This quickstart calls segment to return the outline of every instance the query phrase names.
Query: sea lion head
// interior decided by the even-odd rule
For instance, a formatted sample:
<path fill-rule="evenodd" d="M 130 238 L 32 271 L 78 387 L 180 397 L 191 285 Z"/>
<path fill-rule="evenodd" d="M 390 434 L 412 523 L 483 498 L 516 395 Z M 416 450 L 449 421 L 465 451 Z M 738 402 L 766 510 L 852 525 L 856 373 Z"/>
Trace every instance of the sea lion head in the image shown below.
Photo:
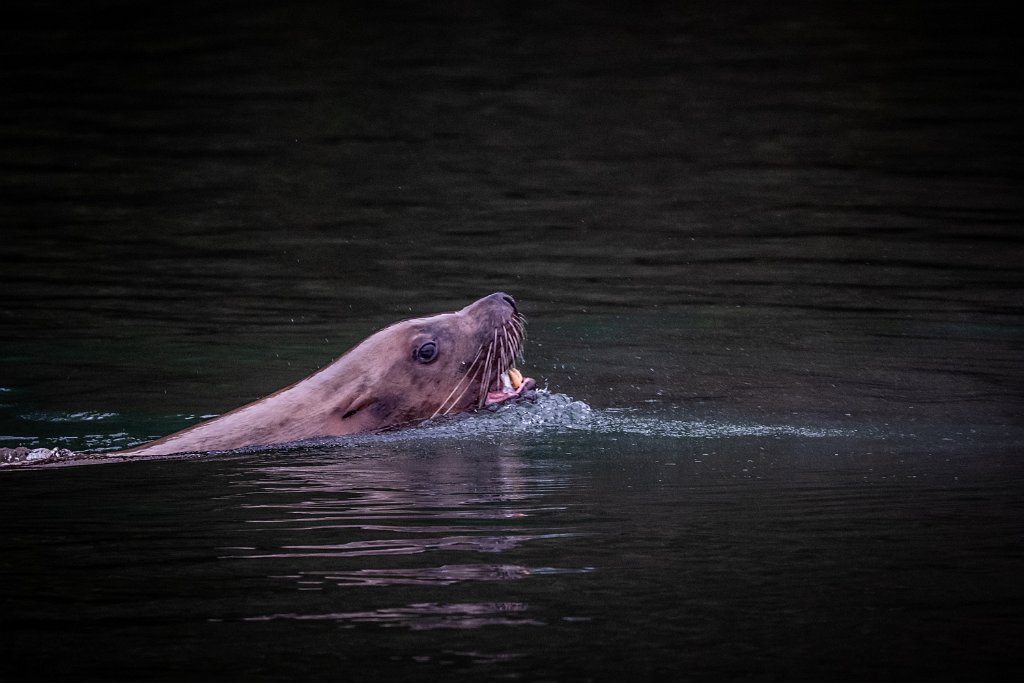
<path fill-rule="evenodd" d="M 514 360 L 520 356 L 525 333 L 525 320 L 511 296 L 498 292 L 478 300 L 458 311 L 399 322 L 376 333 L 348 352 L 338 363 L 348 377 L 338 377 L 346 388 L 332 412 L 335 433 L 348 433 L 392 427 L 501 403 L 509 399 L 531 395 L 536 383 L 532 378 L 522 378 L 514 367 Z"/>

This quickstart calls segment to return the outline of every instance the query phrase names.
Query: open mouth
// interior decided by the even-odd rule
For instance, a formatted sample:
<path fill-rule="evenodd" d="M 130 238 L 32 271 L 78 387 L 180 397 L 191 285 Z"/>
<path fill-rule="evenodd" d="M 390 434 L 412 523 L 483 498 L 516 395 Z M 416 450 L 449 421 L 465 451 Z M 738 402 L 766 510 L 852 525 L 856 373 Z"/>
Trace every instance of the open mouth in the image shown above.
<path fill-rule="evenodd" d="M 493 330 L 491 338 L 481 346 L 467 371 L 431 417 L 448 415 L 454 410 L 468 408 L 463 399 L 475 389 L 476 393 L 475 404 L 476 409 L 496 406 L 514 399 L 535 397 L 536 381 L 525 376 L 513 365 L 516 359 L 522 360 L 522 347 L 525 336 L 525 318 L 517 311 L 513 311 L 513 315 L 501 325 Z"/>
<path fill-rule="evenodd" d="M 491 406 L 500 404 L 511 399 L 520 398 L 529 398 L 533 396 L 537 384 L 533 378 L 523 376 L 517 368 L 511 367 L 509 369 L 501 373 L 491 386 L 486 396 L 485 405 Z"/>
<path fill-rule="evenodd" d="M 478 408 L 495 406 L 513 399 L 533 397 L 536 383 L 532 378 L 526 377 L 514 366 L 516 359 L 522 360 L 522 347 L 525 336 L 525 318 L 516 310 L 508 321 L 500 328 L 495 330 L 493 341 L 488 345 L 486 350 L 483 376 L 485 384 L 481 387 Z M 487 378 L 492 378 L 488 383 Z"/>

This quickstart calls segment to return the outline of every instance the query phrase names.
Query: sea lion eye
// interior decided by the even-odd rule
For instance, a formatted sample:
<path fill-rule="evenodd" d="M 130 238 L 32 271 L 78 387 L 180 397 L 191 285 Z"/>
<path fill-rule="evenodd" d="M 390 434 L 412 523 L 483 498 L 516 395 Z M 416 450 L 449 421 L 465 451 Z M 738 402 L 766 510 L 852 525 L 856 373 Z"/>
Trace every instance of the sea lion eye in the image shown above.
<path fill-rule="evenodd" d="M 437 342 L 429 341 L 423 344 L 416 349 L 413 354 L 414 360 L 425 364 L 431 362 L 436 359 L 438 352 Z"/>

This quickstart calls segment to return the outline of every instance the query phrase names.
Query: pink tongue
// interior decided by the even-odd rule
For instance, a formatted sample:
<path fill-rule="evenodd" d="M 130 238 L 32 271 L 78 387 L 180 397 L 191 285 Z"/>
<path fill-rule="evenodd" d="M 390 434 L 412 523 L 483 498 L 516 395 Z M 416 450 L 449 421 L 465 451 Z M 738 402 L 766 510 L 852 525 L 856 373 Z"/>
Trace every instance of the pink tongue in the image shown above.
<path fill-rule="evenodd" d="M 517 395 L 517 393 L 506 393 L 502 391 L 491 391 L 493 392 L 488 392 L 486 400 L 486 405 L 490 405 L 499 403 Z"/>
<path fill-rule="evenodd" d="M 535 382 L 530 378 L 524 377 L 518 389 L 507 393 L 501 390 L 488 392 L 485 405 L 490 405 L 497 404 L 520 395 L 525 390 L 535 386 Z"/>

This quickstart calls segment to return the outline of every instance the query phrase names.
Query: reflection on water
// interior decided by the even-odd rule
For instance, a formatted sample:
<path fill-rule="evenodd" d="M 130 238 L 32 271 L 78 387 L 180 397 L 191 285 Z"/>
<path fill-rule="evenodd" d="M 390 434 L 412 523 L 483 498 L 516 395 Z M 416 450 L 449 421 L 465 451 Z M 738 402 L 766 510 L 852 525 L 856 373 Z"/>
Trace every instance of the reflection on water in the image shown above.
<path fill-rule="evenodd" d="M 364 612 L 308 615 L 280 614 L 247 618 L 252 621 L 286 620 L 367 623 L 382 626 L 400 626 L 415 630 L 450 629 L 472 629 L 493 626 L 544 626 L 543 622 L 528 618 L 528 606 L 518 603 L 501 603 L 497 604 L 426 604 Z"/>
<path fill-rule="evenodd" d="M 592 570 L 588 568 L 570 569 L 547 567 L 537 567 L 533 568 L 516 565 L 468 564 L 414 569 L 361 569 L 353 571 L 325 572 L 317 579 L 310 575 L 292 577 L 306 590 L 319 589 L 319 585 L 325 581 L 342 585 L 367 586 L 410 585 L 437 585 L 444 586 L 467 581 L 509 581 L 525 579 L 534 576 L 541 576 L 565 573 L 580 573 Z"/>
<path fill-rule="evenodd" d="M 454 435 L 189 459 L 162 459 L 114 465 L 5 472 L 0 522 L 10 543 L 0 562 L 8 640 L 15 653 L 39 652 L 39 631 L 74 634 L 58 645 L 70 657 L 47 670 L 97 672 L 123 666 L 103 644 L 114 638 L 147 672 L 172 664 L 202 678 L 216 668 L 273 680 L 262 662 L 280 662 L 291 676 L 296 658 L 317 660 L 330 652 L 328 670 L 340 672 L 357 656 L 399 678 L 417 677 L 409 661 L 432 667 L 456 657 L 471 680 L 545 671 L 556 680 L 601 672 L 624 676 L 640 662 L 728 673 L 737 665 L 771 672 L 806 666 L 823 671 L 872 651 L 872 660 L 854 667 L 863 674 L 879 666 L 929 669 L 934 658 L 980 670 L 1008 661 L 1016 611 L 1024 602 L 1018 580 L 1022 473 L 1019 460 L 992 442 L 951 441 L 926 444 L 908 435 L 765 435 L 672 436 L 573 429 L 506 434 L 502 439 Z"/>
<path fill-rule="evenodd" d="M 335 588 L 441 587 L 470 582 L 503 582 L 592 571 L 589 567 L 562 568 L 468 561 L 481 555 L 511 554 L 524 545 L 565 543 L 577 534 L 560 527 L 549 527 L 543 522 L 564 512 L 564 506 L 544 505 L 545 496 L 565 489 L 570 479 L 547 467 L 541 468 L 508 451 L 483 461 L 437 451 L 433 444 L 428 446 L 431 456 L 396 465 L 392 459 L 373 456 L 339 459 L 332 463 L 286 464 L 253 468 L 228 498 L 239 503 L 259 542 L 254 546 L 221 548 L 220 559 L 238 563 L 301 591 L 322 591 Z M 243 620 L 324 620 L 408 627 L 415 630 L 541 624 L 537 619 L 518 615 L 529 610 L 527 603 L 465 603 L 457 604 L 415 604 L 364 611 L 297 613 L 243 616 Z M 350 444 L 348 448 L 361 451 L 366 447 Z M 283 567 L 292 571 L 278 575 Z"/>

